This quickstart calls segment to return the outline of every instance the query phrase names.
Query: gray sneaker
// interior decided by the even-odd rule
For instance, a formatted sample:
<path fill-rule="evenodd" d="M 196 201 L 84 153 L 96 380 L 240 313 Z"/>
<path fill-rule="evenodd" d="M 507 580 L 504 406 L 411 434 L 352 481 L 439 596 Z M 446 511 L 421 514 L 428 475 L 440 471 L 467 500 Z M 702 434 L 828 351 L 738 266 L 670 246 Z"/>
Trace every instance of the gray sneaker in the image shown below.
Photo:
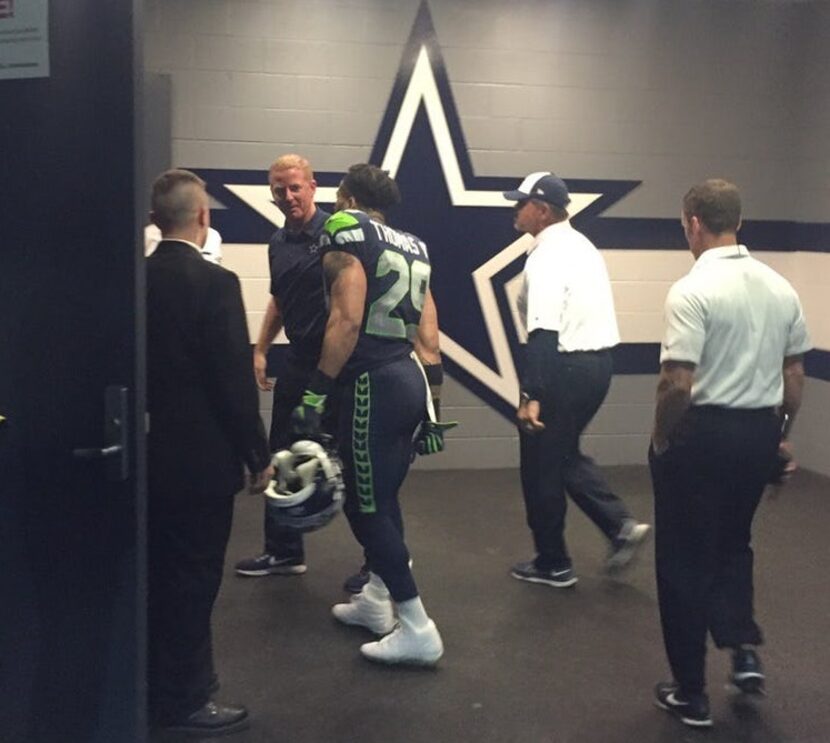
<path fill-rule="evenodd" d="M 559 588 L 564 588 L 573 586 L 578 580 L 572 568 L 571 567 L 559 569 L 542 570 L 537 567 L 534 560 L 515 564 L 511 570 L 511 574 L 514 578 L 534 583 L 544 584 Z"/>
<path fill-rule="evenodd" d="M 677 684 L 673 682 L 661 682 L 655 688 L 655 704 L 660 708 L 668 711 L 677 717 L 685 724 L 691 727 L 712 727 L 712 722 L 708 696 L 704 693 L 686 696 L 682 694 Z"/>
<path fill-rule="evenodd" d="M 730 679 L 733 686 L 743 693 L 753 695 L 765 693 L 764 683 L 765 678 L 760 660 L 757 653 L 754 649 L 746 647 L 740 647 L 733 650 L 732 659 L 732 672 Z"/>
<path fill-rule="evenodd" d="M 269 575 L 297 575 L 305 573 L 307 568 L 302 557 L 279 557 L 266 553 L 258 556 L 241 560 L 235 565 L 235 571 L 239 576 L 258 577 Z"/>
<path fill-rule="evenodd" d="M 636 522 L 633 518 L 625 521 L 617 537 L 613 540 L 610 554 L 606 561 L 605 566 L 607 572 L 616 572 L 622 570 L 630 565 L 638 550 L 645 540 L 651 529 L 650 525 Z"/>

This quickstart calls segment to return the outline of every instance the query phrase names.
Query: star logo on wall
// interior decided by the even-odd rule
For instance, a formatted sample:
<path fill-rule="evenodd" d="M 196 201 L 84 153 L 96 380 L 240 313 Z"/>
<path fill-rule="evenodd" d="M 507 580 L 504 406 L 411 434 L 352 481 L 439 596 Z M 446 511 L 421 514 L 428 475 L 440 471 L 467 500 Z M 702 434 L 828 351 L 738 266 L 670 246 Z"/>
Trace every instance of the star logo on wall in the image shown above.
<path fill-rule="evenodd" d="M 386 168 L 401 188 L 403 203 L 388 214 L 390 224 L 416 234 L 427 243 L 433 268 L 431 285 L 438 309 L 443 360 L 452 376 L 512 420 L 520 389 L 515 360 L 522 337 L 516 305 L 520 274 L 530 238 L 516 234 L 512 226 L 512 203 L 502 198 L 503 191 L 513 189 L 526 173 L 509 178 L 475 177 L 427 2 L 421 3 L 369 161 Z M 231 208 L 218 211 L 216 223 L 226 240 L 250 241 L 251 219 L 247 225 L 232 205 L 234 198 L 246 206 L 272 225 L 280 225 L 282 216 L 273 205 L 262 172 L 200 170 L 214 197 Z M 585 224 L 640 184 L 636 181 L 567 180 L 572 200 L 568 210 L 576 227 Z M 332 205 L 341 174 L 318 173 L 317 203 Z M 551 169 L 544 162 L 533 170 Z"/>

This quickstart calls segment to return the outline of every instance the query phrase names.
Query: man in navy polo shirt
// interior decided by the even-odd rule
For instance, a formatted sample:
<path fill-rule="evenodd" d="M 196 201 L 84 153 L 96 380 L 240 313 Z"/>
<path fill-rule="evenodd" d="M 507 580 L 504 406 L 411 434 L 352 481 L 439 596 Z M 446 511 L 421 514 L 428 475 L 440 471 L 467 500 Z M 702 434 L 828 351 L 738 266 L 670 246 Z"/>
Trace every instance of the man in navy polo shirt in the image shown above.
<path fill-rule="evenodd" d="M 264 391 L 273 390 L 272 418 L 269 441 L 272 453 L 289 446 L 289 421 L 291 412 L 299 403 L 308 380 L 318 363 L 327 317 L 321 263 L 317 243 L 329 214 L 315 205 L 316 182 L 309 160 L 296 154 L 287 154 L 278 158 L 269 168 L 269 184 L 275 204 L 285 216 L 285 224 L 272 235 L 268 251 L 271 280 L 271 295 L 254 350 L 254 367 L 258 385 Z M 306 572 L 302 534 L 276 525 L 269 517 L 266 509 L 264 521 L 265 545 L 263 554 L 239 561 L 235 568 L 238 575 L 256 577 L 270 575 L 297 575 Z M 267 353 L 278 333 L 283 329 L 290 343 L 287 362 L 275 385 L 266 378 Z M 359 591 L 368 578 L 368 572 L 362 572 L 346 581 L 347 590 Z M 326 431 L 333 434 L 336 418 L 336 405 L 332 405 L 323 424 Z"/>

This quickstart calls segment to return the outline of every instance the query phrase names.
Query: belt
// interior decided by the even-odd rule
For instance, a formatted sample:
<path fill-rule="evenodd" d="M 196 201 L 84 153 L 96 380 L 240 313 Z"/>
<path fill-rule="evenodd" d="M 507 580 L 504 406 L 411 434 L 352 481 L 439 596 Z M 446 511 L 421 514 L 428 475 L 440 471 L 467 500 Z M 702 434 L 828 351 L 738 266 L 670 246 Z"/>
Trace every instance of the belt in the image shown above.
<path fill-rule="evenodd" d="M 609 348 L 602 348 L 604 349 L 586 350 L 564 351 L 558 352 L 563 355 L 569 356 L 576 355 L 603 355 L 609 353 L 611 349 Z"/>
<path fill-rule="evenodd" d="M 689 410 L 715 416 L 765 416 L 778 413 L 776 407 L 744 408 L 730 408 L 722 406 L 710 405 L 703 405 L 697 406 L 693 405 Z"/>

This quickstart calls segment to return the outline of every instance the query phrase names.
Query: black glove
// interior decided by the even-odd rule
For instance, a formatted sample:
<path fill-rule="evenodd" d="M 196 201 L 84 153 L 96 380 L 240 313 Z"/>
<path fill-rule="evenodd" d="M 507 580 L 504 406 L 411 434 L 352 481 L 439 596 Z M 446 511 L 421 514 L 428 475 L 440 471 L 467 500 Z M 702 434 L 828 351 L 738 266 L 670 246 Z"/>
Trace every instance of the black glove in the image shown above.
<path fill-rule="evenodd" d="M 320 440 L 322 435 L 322 417 L 325 410 L 325 405 L 328 394 L 333 384 L 333 380 L 317 369 L 309 382 L 309 386 L 304 393 L 300 404 L 292 411 L 291 420 L 291 431 L 296 437 L 305 439 Z"/>
<path fill-rule="evenodd" d="M 424 420 L 420 425 L 413 441 L 413 448 L 415 453 L 423 456 L 441 452 L 444 448 L 444 432 L 458 426 L 458 421 L 446 422 L 435 422 L 428 420 Z"/>

